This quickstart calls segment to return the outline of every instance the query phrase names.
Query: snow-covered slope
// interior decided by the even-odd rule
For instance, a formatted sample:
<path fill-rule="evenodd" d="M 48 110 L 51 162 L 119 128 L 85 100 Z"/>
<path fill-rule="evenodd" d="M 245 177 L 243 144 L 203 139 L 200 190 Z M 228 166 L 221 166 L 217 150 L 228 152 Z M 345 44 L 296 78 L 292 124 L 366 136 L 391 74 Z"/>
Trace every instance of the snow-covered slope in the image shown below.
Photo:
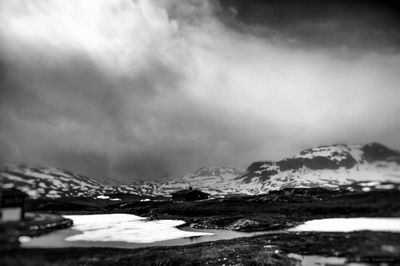
<path fill-rule="evenodd" d="M 236 178 L 244 174 L 244 170 L 236 168 L 230 167 L 202 167 L 179 178 L 172 178 L 167 181 L 160 182 L 156 193 L 160 195 L 166 195 L 178 190 L 191 188 L 199 189 L 212 195 L 218 195 L 230 193 L 240 193 L 240 189 L 237 185 L 237 181 Z"/>
<path fill-rule="evenodd" d="M 50 167 L 30 167 L 22 165 L 7 165 L 0 170 L 1 184 L 2 187 L 15 187 L 27 193 L 32 198 L 36 198 L 45 197 L 49 198 L 72 197 L 93 197 L 108 194 L 126 193 L 146 196 L 153 195 L 154 185 L 150 183 L 144 183 L 128 185 L 108 186 L 103 184 L 95 179 L 91 178 L 68 171 Z"/>
<path fill-rule="evenodd" d="M 358 189 L 366 191 L 373 189 L 381 189 L 400 188 L 400 153 L 377 143 L 372 143 L 365 145 L 343 145 L 321 146 L 316 148 L 305 150 L 291 158 L 287 158 L 277 162 L 265 161 L 255 162 L 248 167 L 245 174 L 238 178 L 242 183 L 240 187 L 242 191 L 253 194 L 264 193 L 271 190 L 276 190 L 288 187 L 322 187 L 335 189 L 339 188 Z"/>
<path fill-rule="evenodd" d="M 54 168 L 41 167 L 37 168 L 28 167 L 23 165 L 9 165 L 4 167 L 0 173 L 3 187 L 13 186 L 25 192 L 33 198 L 44 196 L 52 198 L 56 198 L 62 196 L 90 196 L 96 193 L 96 191 L 102 186 L 96 180 L 67 171 Z"/>
<path fill-rule="evenodd" d="M 235 168 L 221 167 L 214 167 L 208 168 L 204 167 L 178 178 L 171 178 L 150 182 L 139 181 L 126 185 L 106 185 L 94 179 L 67 171 L 49 167 L 41 167 L 35 168 L 22 165 L 9 165 L 4 167 L 0 172 L 1 179 L 3 187 L 15 187 L 29 194 L 32 198 L 47 197 L 51 198 L 68 197 L 92 197 L 110 194 L 133 194 L 141 196 L 150 196 L 167 195 L 178 190 L 186 189 L 190 186 L 207 192 L 211 194 L 239 193 L 235 179 L 243 174 L 245 170 L 240 170 Z"/>
<path fill-rule="evenodd" d="M 49 198 L 72 197 L 92 197 L 109 198 L 103 195 L 114 194 L 132 194 L 142 196 L 164 196 L 169 195 L 177 190 L 186 189 L 190 186 L 207 192 L 213 195 L 229 193 L 239 193 L 236 178 L 244 173 L 244 170 L 239 170 L 234 168 L 222 167 L 201 168 L 182 177 L 178 178 L 170 178 L 151 182 L 137 181 L 128 185 L 106 185 L 94 179 L 67 171 L 49 167 L 30 167 L 22 165 L 9 165 L 4 167 L 0 172 L 1 182 L 2 187 L 15 187 L 27 193 L 33 198 L 47 197 Z"/>

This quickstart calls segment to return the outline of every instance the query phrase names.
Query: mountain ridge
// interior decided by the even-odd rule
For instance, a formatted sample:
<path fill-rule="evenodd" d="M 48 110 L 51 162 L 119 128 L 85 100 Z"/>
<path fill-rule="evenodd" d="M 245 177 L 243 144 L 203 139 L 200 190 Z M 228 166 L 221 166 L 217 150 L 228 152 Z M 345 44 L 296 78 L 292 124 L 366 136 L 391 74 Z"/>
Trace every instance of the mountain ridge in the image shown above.
<path fill-rule="evenodd" d="M 265 191 L 280 189 L 286 187 L 296 187 L 305 186 L 314 187 L 318 186 L 330 188 L 334 187 L 338 188 L 342 185 L 349 185 L 353 182 L 368 180 L 381 181 L 393 181 L 400 182 L 400 152 L 388 148 L 378 143 L 368 143 L 370 144 L 360 145 L 354 144 L 350 145 L 342 144 L 320 146 L 313 148 L 304 150 L 292 157 L 283 159 L 277 162 L 267 161 L 260 161 L 252 163 L 246 170 L 245 174 L 237 178 L 247 184 L 252 184 L 255 188 L 259 182 L 264 184 L 258 189 Z M 393 172 L 396 176 L 392 178 Z"/>
<path fill-rule="evenodd" d="M 51 167 L 30 167 L 22 165 L 13 165 L 5 166 L 0 172 L 3 181 L 2 186 L 14 186 L 28 193 L 32 198 L 45 197 L 55 198 L 64 197 L 95 197 L 110 194 L 132 194 L 145 197 L 160 196 L 166 196 L 175 191 L 194 187 L 215 196 L 225 196 L 231 194 L 260 194 L 285 188 L 314 187 L 321 187 L 331 189 L 341 189 L 367 191 L 374 189 L 400 189 L 400 152 L 391 149 L 378 143 L 370 143 L 365 145 L 355 144 L 348 145 L 344 144 L 326 145 L 304 150 L 293 156 L 275 162 L 267 160 L 254 162 L 249 165 L 246 170 L 233 167 L 201 167 L 180 177 L 172 177 L 156 181 L 138 181 L 123 185 L 107 185 L 96 179 Z"/>

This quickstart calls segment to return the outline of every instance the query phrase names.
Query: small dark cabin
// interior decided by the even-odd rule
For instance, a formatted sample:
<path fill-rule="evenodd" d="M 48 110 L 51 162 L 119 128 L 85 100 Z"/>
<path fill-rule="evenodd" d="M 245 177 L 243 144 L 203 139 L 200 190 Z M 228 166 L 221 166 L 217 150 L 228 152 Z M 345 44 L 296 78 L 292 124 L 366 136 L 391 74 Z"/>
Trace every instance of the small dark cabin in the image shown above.
<path fill-rule="evenodd" d="M 199 200 L 208 199 L 208 194 L 196 189 L 194 191 L 191 186 L 190 188 L 186 190 L 182 190 L 172 193 L 172 200 L 175 201 L 194 201 Z"/>
<path fill-rule="evenodd" d="M 24 219 L 25 213 L 25 200 L 28 196 L 27 194 L 21 191 L 14 188 L 9 189 L 1 189 L 0 192 L 0 221 L 20 221 Z"/>

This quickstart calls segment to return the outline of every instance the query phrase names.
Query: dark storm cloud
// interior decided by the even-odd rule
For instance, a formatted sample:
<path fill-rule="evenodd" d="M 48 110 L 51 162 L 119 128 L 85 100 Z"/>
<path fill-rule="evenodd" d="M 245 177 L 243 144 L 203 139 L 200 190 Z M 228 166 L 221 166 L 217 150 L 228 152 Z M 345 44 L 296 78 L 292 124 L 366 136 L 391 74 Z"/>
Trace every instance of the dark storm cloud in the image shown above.
<path fill-rule="evenodd" d="M 136 160 L 143 155 L 128 156 L 123 154 L 114 154 L 113 148 L 123 149 L 124 143 L 137 142 L 145 132 L 134 133 L 136 130 L 141 131 L 146 128 L 149 117 L 144 114 L 151 103 L 161 93 L 157 91 L 159 83 L 165 88 L 173 90 L 180 77 L 174 71 L 155 61 L 148 62 L 146 67 L 132 77 L 115 77 L 103 71 L 86 58 L 78 54 L 70 54 L 62 59 L 62 63 L 51 66 L 46 64 L 54 58 L 47 58 L 31 56 L 29 62 L 24 64 L 8 62 L 3 74 L 0 104 L 2 112 L 0 121 L 2 129 L 2 161 L 18 161 L 35 164 L 54 164 L 61 167 L 76 169 L 88 174 L 102 176 L 113 174 L 113 163 L 123 171 L 117 174 L 139 176 L 146 172 L 145 178 L 163 170 L 157 164 L 153 164 L 154 170 L 150 173 L 141 169 L 150 167 L 144 163 L 133 172 L 122 172 L 133 167 L 125 167 L 119 160 L 137 166 Z M 132 128 L 126 128 L 127 121 L 133 122 Z M 134 144 L 131 148 L 136 149 Z"/>
<path fill-rule="evenodd" d="M 180 174 L 204 165 L 234 165 L 244 167 L 254 160 L 278 159 L 314 145 L 378 141 L 399 149 L 399 89 L 400 57 L 392 52 L 388 54 L 386 48 L 398 45 L 394 34 L 379 27 L 389 45 L 366 49 L 358 47 L 359 40 L 346 52 L 336 50 L 337 40 L 352 42 L 335 26 L 344 23 L 343 16 L 328 15 L 323 12 L 313 16 L 319 4 L 310 9 L 294 7 L 283 2 L 269 1 L 273 6 L 260 7 L 260 16 L 253 1 L 234 1 L 217 3 L 213 1 L 88 0 L 71 2 L 60 0 L 38 0 L 42 5 L 36 5 L 29 1 L 4 0 L 0 12 L 0 85 L 0 161 L 55 166 L 102 178 L 109 176 L 124 179 L 151 179 Z M 326 28 L 333 39 L 318 37 Z M 265 32 L 278 32 L 280 38 L 273 38 Z M 288 45 L 289 36 L 296 39 L 296 45 Z M 334 26 L 323 26 L 325 16 Z M 227 22 L 225 11 L 234 19 Z M 325 42 L 317 41 L 316 36 Z"/>
<path fill-rule="evenodd" d="M 400 9 L 396 1 L 385 1 L 375 0 L 371 1 L 351 0 L 329 0 L 325 1 L 311 0 L 298 1 L 294 0 L 257 0 L 253 1 L 235 0 L 218 0 L 220 8 L 218 13 L 223 21 L 228 25 L 247 33 L 251 32 L 271 39 L 286 40 L 287 44 L 313 48 L 323 46 L 333 48 L 377 51 L 391 53 L 400 51 Z"/>

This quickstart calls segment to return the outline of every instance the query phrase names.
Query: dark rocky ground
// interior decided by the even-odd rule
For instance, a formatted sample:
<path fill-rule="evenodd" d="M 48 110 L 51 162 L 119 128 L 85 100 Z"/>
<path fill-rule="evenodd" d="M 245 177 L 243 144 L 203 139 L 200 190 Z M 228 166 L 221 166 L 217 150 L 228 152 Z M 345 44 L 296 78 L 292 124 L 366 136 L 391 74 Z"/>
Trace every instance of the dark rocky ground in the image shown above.
<path fill-rule="evenodd" d="M 342 217 L 400 217 L 400 191 L 396 190 L 351 193 L 339 192 L 333 192 L 321 189 L 313 190 L 284 191 L 273 194 L 253 196 L 236 196 L 220 199 L 215 199 L 193 202 L 173 202 L 169 200 L 162 200 L 146 202 L 134 201 L 128 201 L 117 203 L 106 200 L 80 199 L 38 200 L 31 202 L 29 208 L 33 211 L 44 212 L 77 214 L 94 213 L 128 213 L 155 219 L 178 219 L 183 220 L 197 228 L 225 229 L 249 232 L 282 229 L 289 228 L 299 223 L 312 219 Z"/>
<path fill-rule="evenodd" d="M 384 259 L 391 265 L 400 264 L 400 234 L 371 232 L 366 231 L 351 233 L 277 233 L 247 238 L 227 240 L 175 247 L 156 247 L 132 250 L 126 249 L 96 248 L 42 249 L 23 249 L 13 248 L 0 253 L 0 265 L 152 265 L 203 265 L 207 264 L 224 265 L 296 265 L 296 261 L 287 257 L 288 252 L 308 255 L 334 256 L 345 257 L 354 261 L 361 257 L 369 262 L 375 258 Z M 400 191 L 376 191 L 365 193 L 355 193 L 333 192 L 322 190 L 283 191 L 268 195 L 250 196 L 237 196 L 221 199 L 213 199 L 195 202 L 150 201 L 152 202 L 126 201 L 117 203 L 105 200 L 73 199 L 43 200 L 32 201 L 28 207 L 31 211 L 53 213 L 129 213 L 156 219 L 181 219 L 197 228 L 216 228 L 243 231 L 259 231 L 289 228 L 306 220 L 335 217 L 400 217 Z"/>
<path fill-rule="evenodd" d="M 290 228 L 297 224 L 312 219 L 342 217 L 400 217 L 400 191 L 394 190 L 392 191 L 378 191 L 367 193 L 335 193 L 325 192 L 314 194 L 278 194 L 242 197 L 235 197 L 188 203 L 188 202 L 177 203 L 165 202 L 132 203 L 108 206 L 109 211 L 125 212 L 157 219 L 161 218 L 180 219 L 192 223 L 198 228 L 232 229 L 239 231 L 260 231 Z"/>

